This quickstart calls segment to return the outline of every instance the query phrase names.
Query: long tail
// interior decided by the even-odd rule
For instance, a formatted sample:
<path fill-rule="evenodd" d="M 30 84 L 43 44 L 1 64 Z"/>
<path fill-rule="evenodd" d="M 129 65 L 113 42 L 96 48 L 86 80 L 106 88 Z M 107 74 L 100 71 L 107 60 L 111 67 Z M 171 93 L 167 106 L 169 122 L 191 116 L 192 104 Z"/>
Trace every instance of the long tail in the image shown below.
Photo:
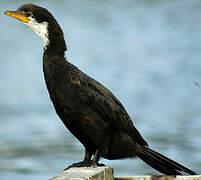
<path fill-rule="evenodd" d="M 172 160 L 157 152 L 153 150 L 148 148 L 149 147 L 142 147 L 140 151 L 137 154 L 137 156 L 149 165 L 160 172 L 165 174 L 168 175 L 179 175 L 183 174 L 180 172 L 185 172 L 191 175 L 196 175 L 196 173 L 187 168 L 180 164 Z"/>

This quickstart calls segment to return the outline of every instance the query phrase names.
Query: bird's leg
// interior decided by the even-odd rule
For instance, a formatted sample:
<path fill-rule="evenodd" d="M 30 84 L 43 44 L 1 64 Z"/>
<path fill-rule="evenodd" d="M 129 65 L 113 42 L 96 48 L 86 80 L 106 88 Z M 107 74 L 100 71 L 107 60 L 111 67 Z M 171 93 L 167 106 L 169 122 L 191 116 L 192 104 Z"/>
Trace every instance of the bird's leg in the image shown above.
<path fill-rule="evenodd" d="M 93 167 L 102 166 L 106 166 L 103 164 L 99 164 L 98 161 L 99 161 L 102 154 L 104 153 L 104 154 L 108 152 L 108 145 L 110 141 L 111 137 L 111 132 L 109 128 L 105 134 L 105 136 L 103 142 L 102 141 L 101 146 L 99 146 L 96 150 L 92 160 L 92 165 Z"/>
<path fill-rule="evenodd" d="M 95 167 L 102 166 L 106 166 L 103 164 L 99 164 L 98 162 L 100 159 L 100 149 L 97 149 L 92 160 L 92 166 Z"/>
<path fill-rule="evenodd" d="M 92 153 L 86 149 L 85 150 L 85 155 L 84 160 L 80 162 L 74 163 L 63 170 L 71 169 L 69 168 L 73 167 L 90 167 L 92 165 L 91 156 L 92 158 Z"/>
<path fill-rule="evenodd" d="M 85 156 L 83 162 L 90 162 L 91 161 L 92 153 L 88 151 L 85 149 Z"/>
<path fill-rule="evenodd" d="M 100 150 L 98 149 L 97 149 L 92 160 L 92 163 L 93 167 L 97 167 L 98 162 L 100 159 L 100 152 L 99 154 Z"/>

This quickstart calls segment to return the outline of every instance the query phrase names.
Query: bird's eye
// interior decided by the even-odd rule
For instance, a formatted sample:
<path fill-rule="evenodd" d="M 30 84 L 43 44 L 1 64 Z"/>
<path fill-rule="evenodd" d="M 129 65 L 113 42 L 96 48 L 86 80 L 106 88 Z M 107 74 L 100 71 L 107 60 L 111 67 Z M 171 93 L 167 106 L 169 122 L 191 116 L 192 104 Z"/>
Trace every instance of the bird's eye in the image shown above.
<path fill-rule="evenodd" d="M 28 17 L 32 16 L 32 13 L 30 12 L 25 12 L 25 16 Z"/>

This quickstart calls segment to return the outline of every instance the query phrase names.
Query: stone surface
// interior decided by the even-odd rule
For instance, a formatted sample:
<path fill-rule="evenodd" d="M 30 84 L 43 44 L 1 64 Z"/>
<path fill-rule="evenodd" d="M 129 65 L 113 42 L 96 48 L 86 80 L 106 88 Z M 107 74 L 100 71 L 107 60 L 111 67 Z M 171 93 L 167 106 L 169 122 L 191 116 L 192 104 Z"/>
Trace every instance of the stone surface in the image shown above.
<path fill-rule="evenodd" d="M 192 176 L 141 176 L 125 177 L 117 177 L 113 179 L 115 180 L 201 180 L 201 175 L 196 175 Z"/>
<path fill-rule="evenodd" d="M 201 180 L 201 175 L 187 176 L 141 176 L 123 177 L 115 177 L 114 179 L 113 169 L 109 167 L 105 166 L 101 167 L 97 167 L 97 168 L 90 167 L 72 168 L 71 168 L 68 170 L 62 172 L 58 175 L 50 179 L 51 180 Z"/>
<path fill-rule="evenodd" d="M 50 179 L 51 180 L 114 180 L 113 169 L 109 167 L 103 166 L 105 167 L 99 167 L 95 168 L 91 167 L 71 168 L 68 170 L 62 172 L 58 175 Z"/>

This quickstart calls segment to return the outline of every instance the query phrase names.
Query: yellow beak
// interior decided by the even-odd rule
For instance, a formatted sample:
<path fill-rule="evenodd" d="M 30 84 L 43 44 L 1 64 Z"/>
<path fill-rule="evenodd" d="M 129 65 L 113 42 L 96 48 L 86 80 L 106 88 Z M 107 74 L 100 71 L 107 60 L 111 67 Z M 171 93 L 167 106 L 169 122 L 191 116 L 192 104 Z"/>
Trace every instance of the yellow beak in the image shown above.
<path fill-rule="evenodd" d="M 31 20 L 28 18 L 23 14 L 19 12 L 15 11 L 5 11 L 5 13 L 4 14 L 11 17 L 15 18 L 25 23 L 27 23 Z"/>

